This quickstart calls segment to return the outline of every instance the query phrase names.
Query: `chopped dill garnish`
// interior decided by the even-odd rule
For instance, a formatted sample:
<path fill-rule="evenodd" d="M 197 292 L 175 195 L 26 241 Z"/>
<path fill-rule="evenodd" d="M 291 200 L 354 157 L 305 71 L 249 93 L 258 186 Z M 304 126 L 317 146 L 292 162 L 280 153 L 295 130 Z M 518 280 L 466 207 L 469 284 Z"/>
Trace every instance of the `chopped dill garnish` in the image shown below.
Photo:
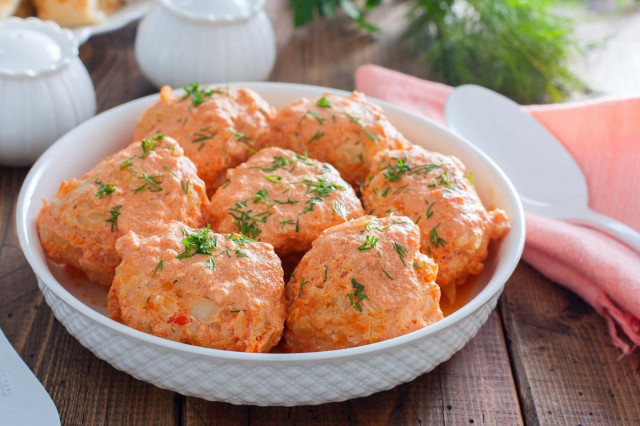
<path fill-rule="evenodd" d="M 412 189 L 407 187 L 410 184 L 406 184 L 397 188 L 393 191 L 393 195 L 396 195 L 402 192 L 402 191 L 407 192 L 412 191 Z"/>
<path fill-rule="evenodd" d="M 364 164 L 363 153 L 359 153 L 357 156 L 361 164 Z"/>
<path fill-rule="evenodd" d="M 331 105 L 328 99 L 324 96 L 323 96 L 316 102 L 316 106 L 320 107 L 321 108 L 331 108 Z"/>
<path fill-rule="evenodd" d="M 189 185 L 190 187 L 190 180 L 187 180 L 186 182 L 183 180 L 181 180 L 181 186 L 183 191 L 185 195 L 188 195 L 190 190 Z"/>
<path fill-rule="evenodd" d="M 106 221 L 106 222 L 111 224 L 111 232 L 117 231 L 118 229 L 117 220 L 121 213 L 120 212 L 122 205 L 117 205 L 110 210 L 110 216 Z"/>
<path fill-rule="evenodd" d="M 391 280 L 393 280 L 393 277 L 383 268 L 381 268 L 381 269 L 386 276 Z"/>
<path fill-rule="evenodd" d="M 264 188 L 258 191 L 254 196 L 253 201 L 254 203 L 263 202 L 266 204 L 269 204 L 268 198 L 268 194 Z"/>
<path fill-rule="evenodd" d="M 361 230 L 361 235 L 362 234 L 368 231 L 375 230 L 382 232 L 386 232 L 390 227 L 390 225 L 384 226 L 386 227 L 381 228 L 377 226 L 373 226 L 372 227 L 371 222 L 367 222 L 366 224 L 365 222 L 365 229 L 363 230 Z"/>
<path fill-rule="evenodd" d="M 376 237 L 368 235 L 365 238 L 365 242 L 357 247 L 359 251 L 369 250 L 376 247 L 376 246 L 380 239 Z"/>
<path fill-rule="evenodd" d="M 296 223 L 292 220 L 283 220 L 279 222 L 281 223 L 280 224 L 281 228 L 284 228 L 284 226 L 289 225 L 293 225 Z"/>
<path fill-rule="evenodd" d="M 343 190 L 344 186 L 332 183 L 323 178 L 316 181 L 306 179 L 301 182 L 307 186 L 306 194 L 312 194 L 312 196 L 306 201 L 305 206 L 301 214 L 311 211 L 313 211 L 315 204 L 321 202 L 335 190 Z"/>
<path fill-rule="evenodd" d="M 315 164 L 313 163 L 308 161 L 308 156 L 306 150 L 304 156 L 297 153 L 295 155 L 298 160 L 302 163 L 309 166 L 313 166 Z"/>
<path fill-rule="evenodd" d="M 252 141 L 252 138 L 249 137 L 240 132 L 237 131 L 233 129 L 229 129 L 229 130 L 232 134 L 233 135 L 235 140 L 244 143 L 248 143 Z"/>
<path fill-rule="evenodd" d="M 210 256 L 204 262 L 205 266 L 206 266 L 211 270 L 215 270 L 216 266 L 216 265 L 214 257 Z"/>
<path fill-rule="evenodd" d="M 327 280 L 328 271 L 328 267 L 326 265 L 324 268 L 324 273 L 323 282 L 326 282 Z"/>
<path fill-rule="evenodd" d="M 347 113 L 344 114 L 349 118 L 352 123 L 357 124 L 361 126 L 360 119 L 361 117 Z"/>
<path fill-rule="evenodd" d="M 412 175 L 417 174 L 426 174 L 438 168 L 442 167 L 442 165 L 436 164 L 423 164 L 411 168 L 411 169 L 408 174 Z"/>
<path fill-rule="evenodd" d="M 306 115 L 308 115 L 314 118 L 318 123 L 322 125 L 326 119 L 321 117 L 317 112 L 308 110 L 305 114 Z"/>
<path fill-rule="evenodd" d="M 227 178 L 225 181 L 224 185 L 222 187 L 223 189 L 229 186 L 230 183 L 231 185 L 231 180 Z"/>
<path fill-rule="evenodd" d="M 384 172 L 384 176 L 388 181 L 392 182 L 396 181 L 400 179 L 404 173 L 408 172 L 411 168 L 409 164 L 402 159 L 398 159 L 395 164 L 390 164 L 385 167 L 386 171 Z"/>
<path fill-rule="evenodd" d="M 240 202 L 236 202 L 235 206 L 229 209 L 229 215 L 233 217 L 235 225 L 242 234 L 253 239 L 257 238 L 261 234 L 260 223 L 266 223 L 267 218 L 272 214 L 268 211 L 256 213 L 250 208 L 248 208 L 248 199 Z"/>
<path fill-rule="evenodd" d="M 236 255 L 236 257 L 241 258 L 245 258 L 249 256 L 241 250 L 242 249 L 237 248 L 233 250 Z"/>
<path fill-rule="evenodd" d="M 239 246 L 243 246 L 246 244 L 254 242 L 254 240 L 250 238 L 245 235 L 236 233 L 232 233 L 227 236 L 228 240 L 229 239 Z"/>
<path fill-rule="evenodd" d="M 316 132 L 308 141 L 307 143 L 310 144 L 315 141 L 323 137 L 326 134 L 323 132 Z"/>
<path fill-rule="evenodd" d="M 415 262 L 413 262 L 413 264 L 414 268 L 421 269 L 422 269 L 422 266 L 418 264 Z"/>
<path fill-rule="evenodd" d="M 160 176 L 150 176 L 143 172 L 140 177 L 145 183 L 139 187 L 133 190 L 133 192 L 138 192 L 146 188 L 148 188 L 150 192 L 158 192 L 162 191 L 162 187 L 159 185 L 163 182 L 159 180 Z"/>
<path fill-rule="evenodd" d="M 406 266 L 405 259 L 407 255 L 408 249 L 403 245 L 397 242 L 393 242 L 392 244 L 393 246 L 404 266 Z"/>
<path fill-rule="evenodd" d="M 363 131 L 364 131 L 368 138 L 375 142 L 377 141 L 378 137 L 377 135 L 368 129 L 367 129 L 363 127 Z"/>
<path fill-rule="evenodd" d="M 210 225 L 209 225 L 191 234 L 186 231 L 186 229 L 182 228 L 183 236 L 182 242 L 185 248 L 184 252 L 177 256 L 178 259 L 182 259 L 191 257 L 197 254 L 211 255 L 211 250 L 217 248 L 217 237 L 215 238 L 209 233 Z"/>
<path fill-rule="evenodd" d="M 160 134 L 155 136 L 150 139 L 144 139 L 141 141 L 141 145 L 142 153 L 139 157 L 140 159 L 144 159 L 145 158 L 152 152 L 156 145 L 155 141 L 157 141 L 162 139 L 166 136 L 164 134 Z"/>
<path fill-rule="evenodd" d="M 162 272 L 163 268 L 163 260 L 160 260 L 156 266 L 152 274 L 152 277 L 156 277 L 155 276 L 158 271 Z"/>
<path fill-rule="evenodd" d="M 353 295 L 351 294 L 347 294 L 351 305 L 353 308 L 362 313 L 362 308 L 359 301 L 364 300 L 368 300 L 368 296 L 364 292 L 365 286 L 360 283 L 356 280 L 352 278 L 351 281 L 353 289 L 355 290 Z"/>
<path fill-rule="evenodd" d="M 248 310 L 244 309 L 238 309 L 236 310 L 231 310 L 228 312 L 233 313 L 245 312 Z"/>
<path fill-rule="evenodd" d="M 277 184 L 280 184 L 283 178 L 281 177 L 283 176 L 275 175 L 268 175 L 264 178 L 270 182 Z"/>
<path fill-rule="evenodd" d="M 286 201 L 282 201 L 280 200 L 274 199 L 274 202 L 281 205 L 289 204 L 291 205 L 296 204 L 300 201 L 295 200 L 291 200 L 289 197 Z"/>
<path fill-rule="evenodd" d="M 301 294 L 301 292 L 303 288 L 307 283 L 308 285 L 308 280 L 306 280 L 303 276 L 300 280 L 298 295 L 298 298 L 300 298 Z"/>
<path fill-rule="evenodd" d="M 200 88 L 198 82 L 193 82 L 186 86 L 182 87 L 186 94 L 183 99 L 191 98 L 194 107 L 198 106 L 203 102 L 206 97 L 210 97 L 214 92 L 221 93 L 219 90 L 215 90 L 210 88 Z"/>
<path fill-rule="evenodd" d="M 213 139 L 217 134 L 217 132 L 206 133 L 202 133 L 202 130 L 201 132 L 197 132 L 193 134 L 194 138 L 191 142 L 194 143 L 200 143 L 200 147 L 199 145 L 198 150 L 199 152 L 204 146 L 206 141 Z"/>
<path fill-rule="evenodd" d="M 426 204 L 427 202 L 428 208 L 426 212 L 426 218 L 429 219 L 431 218 L 434 212 L 433 213 L 433 208 L 437 202 L 437 201 L 429 205 L 428 202 L 429 201 L 425 199 Z"/>
<path fill-rule="evenodd" d="M 163 166 L 164 171 L 165 170 L 171 175 L 175 177 L 177 177 L 175 173 L 170 169 L 165 166 Z"/>
<path fill-rule="evenodd" d="M 468 181 L 472 184 L 470 185 L 474 185 L 474 181 L 472 172 L 470 171 L 467 176 Z"/>
<path fill-rule="evenodd" d="M 132 166 L 133 164 L 130 160 L 134 157 L 131 157 L 121 163 L 120 168 L 121 170 Z"/>
<path fill-rule="evenodd" d="M 111 195 L 116 189 L 114 184 L 105 184 L 99 180 L 97 179 L 93 182 L 100 187 L 99 188 L 96 193 L 95 196 L 101 199 L 106 195 Z"/>
<path fill-rule="evenodd" d="M 438 235 L 438 228 L 441 224 L 439 222 L 435 227 L 430 230 L 429 235 L 431 243 L 434 247 L 443 247 L 446 245 L 446 241 Z"/>
<path fill-rule="evenodd" d="M 280 168 L 284 168 L 292 163 L 292 160 L 282 156 L 275 156 L 273 160 L 272 161 L 272 166 L 267 168 L 265 168 L 261 169 L 265 172 L 269 172 L 270 173 Z"/>
<path fill-rule="evenodd" d="M 299 219 L 296 220 L 295 232 L 298 233 L 299 231 Z"/>

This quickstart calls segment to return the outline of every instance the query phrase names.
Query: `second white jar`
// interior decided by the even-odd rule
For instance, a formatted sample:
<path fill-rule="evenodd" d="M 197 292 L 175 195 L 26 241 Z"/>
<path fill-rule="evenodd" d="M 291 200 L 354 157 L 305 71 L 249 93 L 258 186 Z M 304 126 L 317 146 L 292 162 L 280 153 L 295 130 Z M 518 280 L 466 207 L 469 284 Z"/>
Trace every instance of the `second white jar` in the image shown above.
<path fill-rule="evenodd" d="M 273 28 L 264 10 L 264 0 L 159 0 L 141 22 L 138 31 L 135 47 L 136 58 L 143 73 L 157 88 L 166 85 L 177 87 L 186 85 L 191 82 L 214 83 L 267 80 L 274 64 L 276 55 L 276 44 Z"/>

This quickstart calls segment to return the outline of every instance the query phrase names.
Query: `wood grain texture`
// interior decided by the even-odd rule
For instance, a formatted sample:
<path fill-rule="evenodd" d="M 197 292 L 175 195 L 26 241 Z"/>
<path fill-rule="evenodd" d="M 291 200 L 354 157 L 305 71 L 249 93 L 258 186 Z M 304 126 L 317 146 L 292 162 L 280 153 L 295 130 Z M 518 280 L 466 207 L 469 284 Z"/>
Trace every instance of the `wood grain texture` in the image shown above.
<path fill-rule="evenodd" d="M 547 280 L 526 264 L 521 262 L 502 298 L 501 308 L 527 424 L 638 424 L 640 420 L 640 355 L 637 351 L 628 357 L 619 360 L 620 352 L 612 345 L 604 319 L 594 313 L 593 309 L 573 294 L 560 288 Z"/>

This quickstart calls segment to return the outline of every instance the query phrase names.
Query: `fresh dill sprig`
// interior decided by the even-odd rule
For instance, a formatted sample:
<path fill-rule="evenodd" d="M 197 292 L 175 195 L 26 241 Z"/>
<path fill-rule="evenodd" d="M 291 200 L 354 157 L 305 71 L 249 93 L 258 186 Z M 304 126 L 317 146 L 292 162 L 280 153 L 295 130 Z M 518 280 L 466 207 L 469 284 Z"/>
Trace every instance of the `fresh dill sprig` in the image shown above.
<path fill-rule="evenodd" d="M 317 106 L 321 108 L 330 108 L 332 107 L 330 101 L 324 96 L 320 97 L 316 103 L 316 107 Z"/>
<path fill-rule="evenodd" d="M 116 189 L 115 184 L 106 184 L 95 178 L 94 183 L 99 186 L 99 188 L 96 193 L 95 196 L 100 199 L 101 199 L 106 195 L 111 195 Z"/>
<path fill-rule="evenodd" d="M 206 141 L 213 139 L 217 134 L 217 132 L 203 133 L 205 131 L 209 129 L 207 128 L 203 129 L 201 129 L 201 131 L 193 134 L 194 138 L 191 142 L 194 143 L 199 143 L 198 151 L 202 150 L 204 146 Z"/>
<path fill-rule="evenodd" d="M 364 294 L 365 286 L 356 280 L 352 278 L 351 280 L 352 286 L 354 290 L 354 294 L 347 294 L 351 305 L 353 308 L 362 313 L 362 308 L 359 302 L 362 300 L 369 300 L 368 295 Z"/>
<path fill-rule="evenodd" d="M 443 247 L 446 245 L 446 241 L 438 235 L 438 228 L 441 224 L 439 222 L 435 227 L 430 230 L 429 235 L 431 243 L 434 247 Z"/>
<path fill-rule="evenodd" d="M 303 180 L 302 182 L 307 188 L 305 193 L 312 196 L 306 201 L 305 206 L 301 214 L 303 214 L 313 210 L 315 204 L 321 202 L 333 192 L 337 190 L 344 190 L 344 186 L 330 182 L 323 178 L 321 178 L 316 181 L 308 179 Z"/>
<path fill-rule="evenodd" d="M 262 171 L 270 173 L 281 168 L 284 168 L 289 165 L 292 164 L 292 160 L 282 156 L 275 156 L 272 161 L 272 166 L 267 168 L 263 168 Z"/>
<path fill-rule="evenodd" d="M 186 183 L 183 179 L 179 182 L 181 183 L 181 187 L 185 195 L 188 195 L 190 191 L 190 180 L 186 180 Z"/>
<path fill-rule="evenodd" d="M 316 132 L 308 141 L 307 143 L 310 144 L 313 142 L 318 140 L 324 136 L 326 134 L 323 132 Z"/>
<path fill-rule="evenodd" d="M 235 206 L 229 209 L 229 214 L 234 220 L 235 225 L 240 232 L 244 235 L 254 239 L 260 235 L 262 231 L 260 227 L 260 223 L 265 223 L 271 214 L 269 210 L 258 213 L 254 213 L 253 209 L 248 206 L 248 199 L 240 202 L 236 202 Z"/>
<path fill-rule="evenodd" d="M 143 172 L 142 172 L 140 177 L 145 183 L 139 187 L 133 190 L 133 192 L 137 192 L 141 191 L 147 187 L 150 192 L 158 192 L 162 191 L 162 187 L 159 185 L 163 182 L 158 179 L 162 176 L 150 176 Z"/>
<path fill-rule="evenodd" d="M 183 86 L 182 88 L 186 93 L 183 99 L 191 98 L 192 103 L 194 107 L 199 106 L 207 97 L 211 97 L 212 93 L 221 93 L 221 91 L 209 88 L 200 88 L 200 84 L 196 82 L 192 82 L 187 86 Z"/>
<path fill-rule="evenodd" d="M 161 259 L 157 264 L 152 274 L 152 278 L 155 277 L 156 273 L 158 272 L 162 272 L 163 268 L 163 260 Z"/>
<path fill-rule="evenodd" d="M 300 280 L 299 285 L 298 298 L 300 298 L 303 287 L 310 282 L 303 277 Z"/>
<path fill-rule="evenodd" d="M 184 246 L 184 251 L 177 256 L 177 259 L 189 258 L 195 256 L 196 254 L 211 255 L 213 249 L 217 249 L 217 237 L 212 237 L 210 233 L 210 225 L 205 226 L 207 227 L 195 231 L 197 232 L 190 233 L 184 228 L 182 229 L 183 237 L 182 242 Z"/>
<path fill-rule="evenodd" d="M 399 180 L 407 171 L 411 170 L 411 166 L 403 159 L 398 159 L 395 164 L 390 164 L 385 167 L 386 171 L 384 172 L 384 176 L 387 181 L 392 182 Z"/>
<path fill-rule="evenodd" d="M 118 226 L 117 222 L 120 215 L 120 210 L 122 207 L 122 205 L 117 205 L 112 208 L 109 213 L 110 213 L 110 217 L 106 220 L 106 222 L 111 224 L 111 232 L 117 231 L 118 230 Z"/>
<path fill-rule="evenodd" d="M 380 239 L 377 237 L 366 235 L 364 243 L 358 246 L 358 250 L 361 251 L 369 250 L 376 247 L 376 246 Z"/>
<path fill-rule="evenodd" d="M 407 247 L 397 242 L 393 242 L 392 244 L 394 248 L 394 249 L 398 255 L 404 266 L 406 266 L 405 258 L 406 258 L 408 251 Z"/>

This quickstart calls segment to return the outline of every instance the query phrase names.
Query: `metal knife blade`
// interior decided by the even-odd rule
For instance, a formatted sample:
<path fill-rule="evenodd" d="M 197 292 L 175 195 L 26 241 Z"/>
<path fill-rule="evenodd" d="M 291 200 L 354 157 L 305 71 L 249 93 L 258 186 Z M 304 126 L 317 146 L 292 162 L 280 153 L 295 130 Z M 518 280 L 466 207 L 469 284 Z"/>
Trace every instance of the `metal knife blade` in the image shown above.
<path fill-rule="evenodd" d="M 20 357 L 0 329 L 0 425 L 35 426 L 60 426 L 60 421 L 58 411 L 50 396 L 29 368 Z"/>

